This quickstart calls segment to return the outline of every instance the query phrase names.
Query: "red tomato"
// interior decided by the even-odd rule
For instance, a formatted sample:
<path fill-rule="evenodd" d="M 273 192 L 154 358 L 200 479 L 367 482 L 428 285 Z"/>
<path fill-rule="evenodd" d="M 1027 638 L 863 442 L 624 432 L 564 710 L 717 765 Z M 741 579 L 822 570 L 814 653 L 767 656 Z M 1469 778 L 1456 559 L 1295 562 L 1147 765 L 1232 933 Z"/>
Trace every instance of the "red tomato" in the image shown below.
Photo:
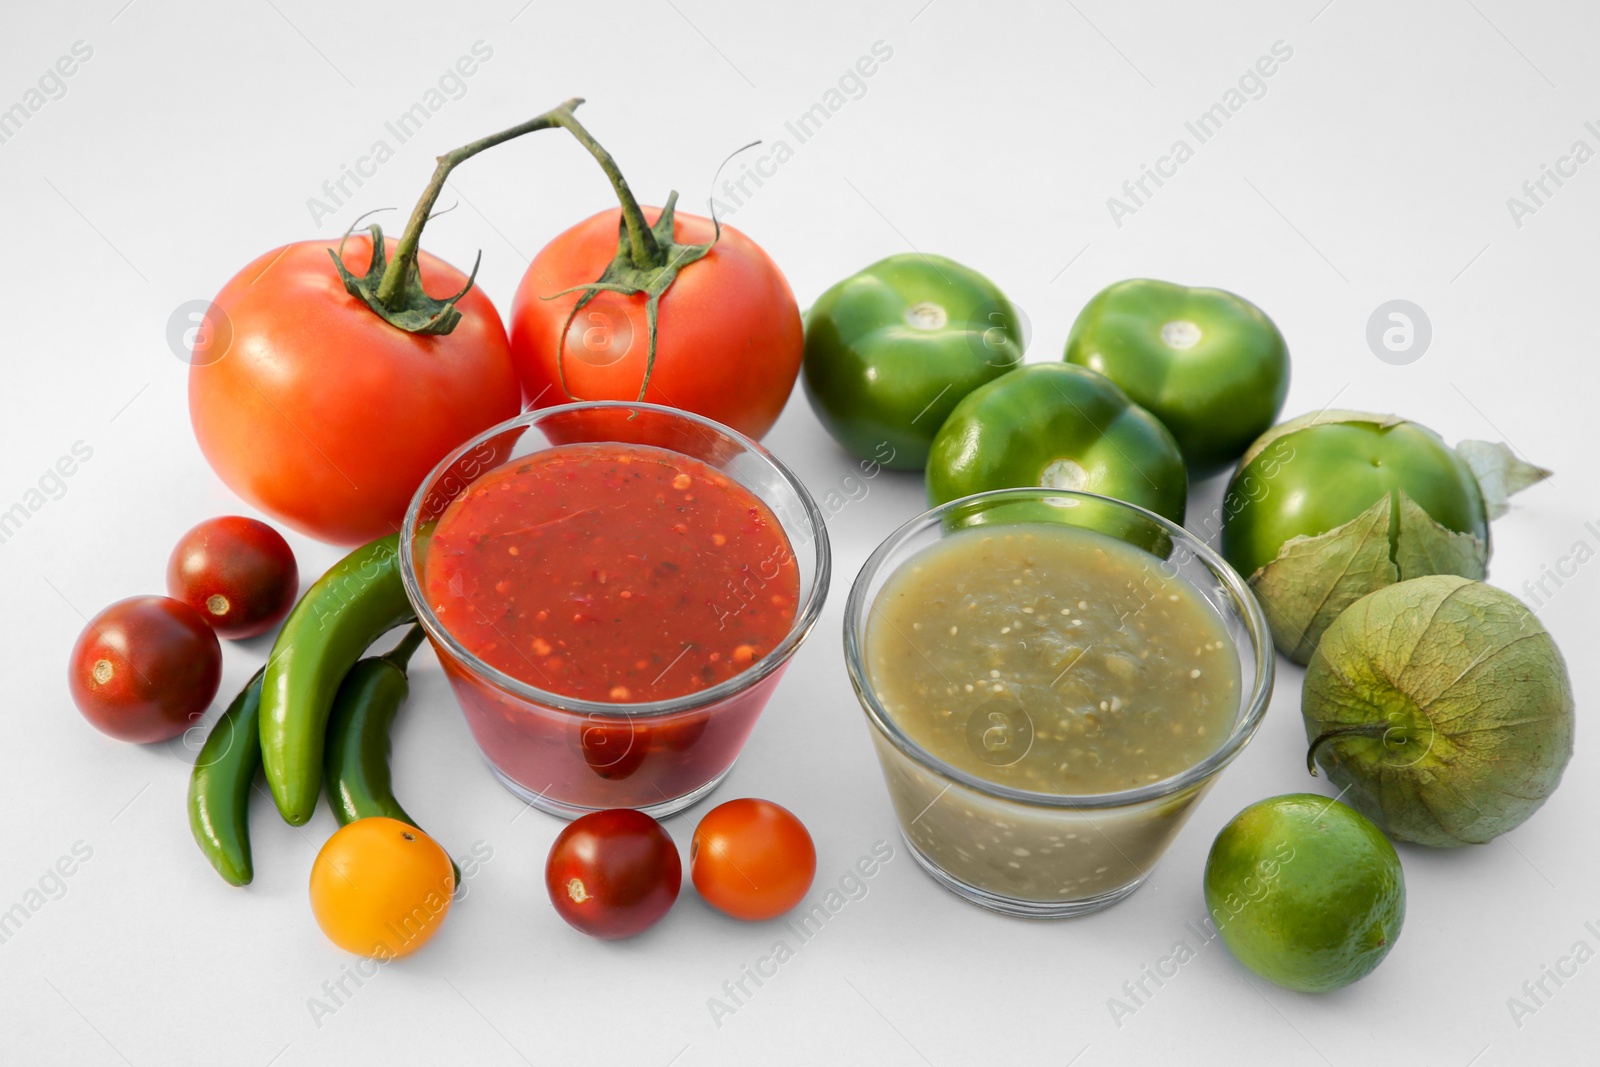
<path fill-rule="evenodd" d="M 90 621 L 74 644 L 69 665 L 69 690 L 79 710 L 92 725 L 118 740 L 145 743 L 167 740 L 183 732 L 206 711 L 220 684 L 222 659 L 218 637 L 195 610 L 179 600 L 156 596 L 139 596 L 116 602 Z"/>
<path fill-rule="evenodd" d="M 727 802 L 709 811 L 696 828 L 691 847 L 691 876 L 696 889 L 707 902 L 730 916 L 749 921 L 769 920 L 785 913 L 801 901 L 813 882 L 816 864 L 814 843 L 801 821 L 788 810 L 770 801 L 748 798 Z"/>
<path fill-rule="evenodd" d="M 802 360 L 803 330 L 795 299 L 783 275 L 763 250 L 742 233 L 724 224 L 718 241 L 703 259 L 686 265 L 660 300 L 656 357 L 643 400 L 699 413 L 758 439 L 774 424 L 791 392 Z M 580 311 L 566 330 L 563 388 L 556 364 L 562 329 L 580 294 L 542 299 L 561 290 L 596 281 L 616 255 L 621 211 L 611 208 L 561 233 L 536 256 L 519 286 L 512 310 L 511 350 L 529 404 L 546 407 L 576 399 L 637 400 L 646 371 L 649 347 L 645 296 L 601 292 Z M 705 244 L 714 236 L 712 220 L 678 211 L 674 239 L 681 244 Z M 661 209 L 645 207 L 646 221 L 654 223 Z"/>
<path fill-rule="evenodd" d="M 568 825 L 555 840 L 546 865 L 546 886 L 556 911 L 574 928 L 598 938 L 619 939 L 639 934 L 660 920 L 675 902 L 681 886 L 682 866 L 675 844 L 658 821 L 634 809 L 613 809 L 587 814 Z"/>
<path fill-rule="evenodd" d="M 248 502 L 303 533 L 333 543 L 360 544 L 397 530 L 420 481 L 451 448 L 519 412 L 519 390 L 506 335 L 495 307 L 476 286 L 456 305 L 463 317 L 449 335 L 418 335 L 391 326 L 346 291 L 327 251 L 338 242 L 304 241 L 264 254 L 229 281 L 215 298 L 199 337 L 230 338 L 221 352 L 197 352 L 189 382 L 190 416 L 202 451 L 224 482 Z M 442 298 L 463 288 L 467 276 L 424 251 L 418 261 L 421 281 L 428 293 Z M 346 243 L 342 262 L 359 277 L 370 262 L 371 238 L 353 235 Z"/>
<path fill-rule="evenodd" d="M 682 753 L 691 751 L 709 726 L 709 716 L 703 712 L 693 712 L 666 720 L 653 720 L 650 726 L 629 718 L 621 720 L 591 714 L 577 724 L 578 745 L 587 765 L 598 777 L 608 780 L 622 780 L 631 777 L 653 752 L 665 751 Z"/>
<path fill-rule="evenodd" d="M 709 726 L 711 713 L 707 711 L 696 711 L 666 720 L 654 727 L 655 737 L 659 745 L 672 752 L 689 752 L 694 748 Z"/>
<path fill-rule="evenodd" d="M 577 724 L 579 746 L 589 768 L 600 778 L 608 780 L 620 780 L 628 778 L 639 769 L 651 748 L 651 728 L 634 722 L 632 718 L 618 720 L 591 714 Z"/>
<path fill-rule="evenodd" d="M 169 559 L 167 578 L 168 593 L 196 610 L 222 638 L 237 639 L 258 635 L 282 621 L 294 603 L 298 589 L 298 569 L 292 550 L 282 536 L 269 525 L 247 517 L 224 516 L 201 522 L 182 537 Z"/>

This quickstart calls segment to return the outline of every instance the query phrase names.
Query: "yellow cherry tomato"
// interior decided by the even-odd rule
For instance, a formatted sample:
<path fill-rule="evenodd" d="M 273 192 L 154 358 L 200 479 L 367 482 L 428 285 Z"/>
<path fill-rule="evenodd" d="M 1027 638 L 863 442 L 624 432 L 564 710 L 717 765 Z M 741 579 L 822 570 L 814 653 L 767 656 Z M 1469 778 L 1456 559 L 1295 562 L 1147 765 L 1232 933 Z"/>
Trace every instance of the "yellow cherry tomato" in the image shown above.
<path fill-rule="evenodd" d="M 372 817 L 355 820 L 332 835 L 318 854 L 309 879 L 312 910 L 323 933 L 335 944 L 349 952 L 385 961 L 415 952 L 435 934 L 449 909 L 455 887 L 450 859 L 444 849 L 419 829 L 389 817 Z"/>

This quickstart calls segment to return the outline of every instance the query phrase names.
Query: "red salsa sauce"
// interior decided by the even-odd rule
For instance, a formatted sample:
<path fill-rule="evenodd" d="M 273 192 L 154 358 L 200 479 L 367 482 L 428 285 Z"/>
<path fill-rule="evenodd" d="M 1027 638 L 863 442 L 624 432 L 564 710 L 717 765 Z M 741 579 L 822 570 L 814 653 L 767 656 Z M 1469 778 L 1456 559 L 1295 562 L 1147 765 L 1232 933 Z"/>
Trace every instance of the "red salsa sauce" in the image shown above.
<path fill-rule="evenodd" d="M 692 694 L 735 676 L 773 649 L 789 633 L 797 608 L 800 578 L 789 540 L 767 506 L 739 483 L 696 459 L 663 449 L 617 442 L 560 445 L 490 470 L 453 501 L 439 518 L 423 564 L 427 600 L 443 626 L 478 659 L 530 685 L 572 698 L 619 703 L 657 701 Z"/>

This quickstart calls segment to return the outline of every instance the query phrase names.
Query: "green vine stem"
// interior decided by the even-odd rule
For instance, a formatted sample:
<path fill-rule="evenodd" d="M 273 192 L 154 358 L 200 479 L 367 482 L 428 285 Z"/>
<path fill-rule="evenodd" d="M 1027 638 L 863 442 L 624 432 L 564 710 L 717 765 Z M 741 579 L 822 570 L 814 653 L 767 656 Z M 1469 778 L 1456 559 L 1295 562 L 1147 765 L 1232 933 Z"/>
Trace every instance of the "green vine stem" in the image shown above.
<path fill-rule="evenodd" d="M 666 264 L 668 258 L 645 220 L 643 212 L 626 179 L 610 153 L 599 144 L 568 109 L 555 119 L 555 123 L 566 129 L 596 160 L 612 185 L 620 205 L 628 236 L 632 265 L 639 270 L 658 269 Z"/>
<path fill-rule="evenodd" d="M 414 208 L 397 246 L 394 257 L 389 263 L 377 291 L 377 297 L 388 309 L 397 310 L 401 306 L 406 278 L 415 268 L 422 233 L 448 177 L 455 167 L 483 151 L 525 134 L 563 124 L 563 119 L 570 120 L 572 111 L 585 101 L 575 96 L 556 108 L 518 125 L 460 147 L 437 158 L 437 165 L 433 177 Z"/>
<path fill-rule="evenodd" d="M 677 191 L 670 192 L 654 225 L 646 224 L 643 212 L 614 159 L 568 111 L 555 117 L 554 122 L 569 131 L 600 165 L 611 184 L 621 208 L 617 252 L 600 277 L 593 282 L 572 286 L 541 297 L 547 301 L 573 293 L 579 293 L 558 336 L 556 362 L 558 382 L 569 398 L 578 399 L 567 382 L 565 371 L 566 336 L 577 313 L 602 292 L 644 296 L 648 341 L 646 362 L 636 398 L 645 399 L 655 364 L 659 330 L 659 309 L 661 298 L 674 283 L 681 270 L 707 256 L 721 235 L 720 223 L 712 213 L 713 237 L 704 244 L 678 244 L 675 232 Z"/>
<path fill-rule="evenodd" d="M 417 262 L 422 232 L 452 170 L 463 162 L 488 149 L 530 132 L 566 125 L 583 99 L 575 97 L 532 119 L 439 156 L 434 174 L 416 205 L 397 244 L 393 258 L 389 259 L 380 226 L 368 227 L 373 243 L 372 256 L 365 276 L 357 277 L 345 267 L 339 250 L 328 249 L 347 291 L 392 325 L 408 332 L 423 334 L 449 334 L 461 317 L 454 305 L 473 287 L 477 266 L 461 291 L 443 301 L 429 296 L 421 286 Z"/>

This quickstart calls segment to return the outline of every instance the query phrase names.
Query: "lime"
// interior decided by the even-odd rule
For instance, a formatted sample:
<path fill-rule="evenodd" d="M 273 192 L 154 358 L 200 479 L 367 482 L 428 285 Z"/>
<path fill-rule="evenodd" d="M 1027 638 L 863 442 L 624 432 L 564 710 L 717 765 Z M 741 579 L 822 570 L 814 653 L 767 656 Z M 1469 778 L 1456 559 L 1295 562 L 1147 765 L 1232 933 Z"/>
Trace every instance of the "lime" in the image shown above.
<path fill-rule="evenodd" d="M 1204 894 L 1211 921 L 1234 956 L 1252 971 L 1282 986 L 1304 993 L 1339 989 L 1362 978 L 1379 965 L 1400 933 L 1405 911 L 1404 875 L 1394 847 L 1373 822 L 1343 803 L 1315 794 L 1291 794 L 1263 800 L 1244 809 L 1222 829 L 1211 848 L 1204 874 Z"/>

